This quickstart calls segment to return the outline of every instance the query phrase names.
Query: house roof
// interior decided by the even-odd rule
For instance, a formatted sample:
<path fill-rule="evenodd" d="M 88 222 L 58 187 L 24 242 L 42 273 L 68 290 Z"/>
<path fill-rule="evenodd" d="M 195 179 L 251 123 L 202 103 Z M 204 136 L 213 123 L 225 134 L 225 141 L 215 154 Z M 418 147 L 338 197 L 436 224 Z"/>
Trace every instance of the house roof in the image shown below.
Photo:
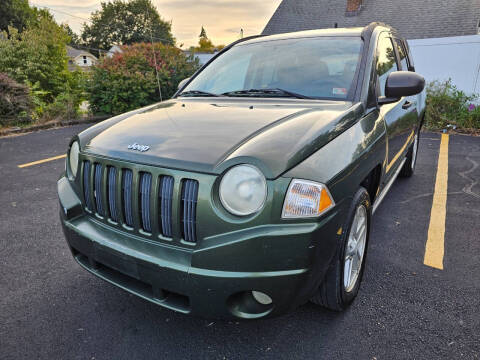
<path fill-rule="evenodd" d="M 111 53 L 120 52 L 118 53 L 123 53 L 123 51 L 120 46 L 116 45 L 113 45 L 109 50 L 108 52 Z"/>
<path fill-rule="evenodd" d="M 282 40 L 299 38 L 320 37 L 336 37 L 334 36 L 343 37 L 351 37 L 360 36 L 365 28 L 366 27 L 351 27 L 347 28 L 339 28 L 319 29 L 299 31 L 292 32 L 286 33 L 282 33 L 258 37 L 247 40 L 240 42 L 237 46 L 241 46 L 255 43 L 259 43 L 267 41 L 278 40 Z"/>
<path fill-rule="evenodd" d="M 263 31 L 264 35 L 313 29 L 332 28 L 336 24 L 340 27 L 352 27 L 365 26 L 374 21 L 382 22 L 392 26 L 398 30 L 401 35 L 409 39 L 414 39 L 468 35 L 478 34 L 478 27 L 480 19 L 480 0 L 363 0 L 363 6 L 356 16 L 346 16 L 347 0 L 283 0 Z"/>
<path fill-rule="evenodd" d="M 79 56 L 89 56 L 95 59 L 97 59 L 95 56 L 87 51 L 79 49 L 74 48 L 70 46 L 67 46 L 67 56 L 74 59 L 78 57 Z"/>

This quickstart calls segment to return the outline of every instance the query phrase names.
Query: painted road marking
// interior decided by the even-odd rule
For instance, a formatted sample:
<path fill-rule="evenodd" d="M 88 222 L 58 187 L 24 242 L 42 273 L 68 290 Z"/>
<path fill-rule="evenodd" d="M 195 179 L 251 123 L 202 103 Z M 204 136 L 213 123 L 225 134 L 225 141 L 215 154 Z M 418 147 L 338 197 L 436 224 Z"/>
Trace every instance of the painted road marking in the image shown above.
<path fill-rule="evenodd" d="M 65 158 L 66 156 L 66 154 L 62 154 L 64 155 L 61 155 L 53 157 L 40 160 L 24 164 L 18 165 L 19 168 L 23 168 L 48 162 L 56 160 Z"/>
<path fill-rule="evenodd" d="M 447 193 L 448 187 L 448 158 L 449 134 L 442 134 L 438 162 L 435 187 L 429 225 L 428 236 L 425 249 L 424 264 L 431 267 L 443 270 L 444 247 L 446 212 Z"/>

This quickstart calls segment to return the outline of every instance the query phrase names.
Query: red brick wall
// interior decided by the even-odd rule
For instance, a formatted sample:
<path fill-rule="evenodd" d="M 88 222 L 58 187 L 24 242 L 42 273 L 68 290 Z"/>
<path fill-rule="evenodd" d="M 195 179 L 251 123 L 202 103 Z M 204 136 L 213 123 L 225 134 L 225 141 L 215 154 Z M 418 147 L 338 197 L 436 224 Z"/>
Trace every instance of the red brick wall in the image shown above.
<path fill-rule="evenodd" d="M 349 12 L 358 11 L 360 7 L 361 3 L 362 5 L 363 0 L 347 0 L 347 7 L 346 11 Z"/>

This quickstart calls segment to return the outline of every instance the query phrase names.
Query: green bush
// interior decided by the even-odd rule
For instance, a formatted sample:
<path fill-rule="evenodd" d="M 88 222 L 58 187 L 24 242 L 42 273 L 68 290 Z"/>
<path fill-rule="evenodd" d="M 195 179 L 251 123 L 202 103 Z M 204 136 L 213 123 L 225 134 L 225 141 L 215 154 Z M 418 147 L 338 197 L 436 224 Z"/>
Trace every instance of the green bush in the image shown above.
<path fill-rule="evenodd" d="M 26 123 L 31 121 L 31 112 L 33 108 L 33 103 L 28 86 L 21 84 L 10 78 L 4 73 L 0 73 L 0 126 L 6 126 L 21 123 Z"/>
<path fill-rule="evenodd" d="M 449 124 L 465 129 L 480 129 L 480 107 L 472 104 L 478 99 L 478 95 L 468 95 L 453 85 L 451 80 L 443 82 L 434 81 L 427 86 L 427 100 L 426 127 L 430 129 L 445 129 Z"/>
<path fill-rule="evenodd" d="M 0 37 L 0 71 L 6 73 L 12 78 L 21 83 L 38 84 L 39 88 L 44 91 L 43 100 L 48 103 L 53 102 L 54 98 L 64 91 L 64 86 L 69 75 L 67 65 L 68 61 L 66 48 L 69 38 L 63 28 L 58 25 L 50 18 L 48 14 L 42 14 L 39 18 L 38 23 L 27 28 L 21 34 L 15 28 L 9 28 L 9 36 L 4 32 Z"/>
<path fill-rule="evenodd" d="M 97 114 L 118 114 L 160 101 L 155 68 L 157 69 L 163 98 L 164 100 L 169 98 L 176 92 L 178 84 L 183 79 L 192 75 L 199 67 L 198 61 L 191 56 L 186 56 L 179 48 L 159 43 L 153 44 L 140 43 L 122 47 L 123 53 L 117 53 L 111 58 L 105 58 L 93 71 L 93 75 L 88 87 L 89 98 L 91 110 Z"/>
<path fill-rule="evenodd" d="M 44 11 L 38 11 L 36 21 L 29 25 L 20 33 L 14 27 L 9 27 L 8 35 L 6 32 L 0 33 L 0 71 L 6 74 L 20 84 L 24 84 L 26 89 L 30 88 L 29 96 L 30 105 L 28 117 L 35 121 L 66 120 L 77 117 L 79 105 L 86 98 L 85 93 L 86 75 L 80 71 L 69 72 L 67 66 L 68 60 L 66 46 L 70 40 L 64 28 L 55 23 L 51 15 Z M 26 121 L 26 117 L 18 113 L 16 122 Z"/>

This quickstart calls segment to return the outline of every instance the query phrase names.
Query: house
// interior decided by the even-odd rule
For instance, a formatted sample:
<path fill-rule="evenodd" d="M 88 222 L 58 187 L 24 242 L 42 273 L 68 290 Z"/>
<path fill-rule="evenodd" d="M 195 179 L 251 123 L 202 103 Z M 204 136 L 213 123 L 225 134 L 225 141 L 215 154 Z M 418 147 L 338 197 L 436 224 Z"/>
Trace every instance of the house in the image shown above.
<path fill-rule="evenodd" d="M 202 66 L 205 64 L 219 52 L 217 51 L 218 52 L 211 53 L 197 52 L 193 52 L 193 54 L 194 58 L 198 59 L 200 65 Z M 190 56 L 192 53 L 192 51 L 188 50 L 184 50 L 184 52 L 186 56 Z"/>
<path fill-rule="evenodd" d="M 264 35 L 315 29 L 339 27 L 363 27 L 372 22 L 383 22 L 396 28 L 403 37 L 407 38 L 414 57 L 416 70 L 425 77 L 428 82 L 451 80 L 461 90 L 469 94 L 480 94 L 480 0 L 283 0 L 263 31 Z"/>
<path fill-rule="evenodd" d="M 98 59 L 92 54 L 87 51 L 79 49 L 74 48 L 70 46 L 67 46 L 67 55 L 69 59 L 68 62 L 68 68 L 71 72 L 79 68 L 85 71 L 88 71 L 90 67 L 98 63 Z"/>
<path fill-rule="evenodd" d="M 384 22 L 394 27 L 407 39 L 415 39 L 434 38 L 469 35 L 475 35 L 479 33 L 480 17 L 480 0 L 283 0 L 262 33 L 266 35 L 304 30 L 339 27 L 352 27 L 365 26 L 374 21 Z"/>
<path fill-rule="evenodd" d="M 110 58 L 114 56 L 115 53 L 123 53 L 123 51 L 120 46 L 116 45 L 113 45 L 106 54 L 106 56 Z"/>

